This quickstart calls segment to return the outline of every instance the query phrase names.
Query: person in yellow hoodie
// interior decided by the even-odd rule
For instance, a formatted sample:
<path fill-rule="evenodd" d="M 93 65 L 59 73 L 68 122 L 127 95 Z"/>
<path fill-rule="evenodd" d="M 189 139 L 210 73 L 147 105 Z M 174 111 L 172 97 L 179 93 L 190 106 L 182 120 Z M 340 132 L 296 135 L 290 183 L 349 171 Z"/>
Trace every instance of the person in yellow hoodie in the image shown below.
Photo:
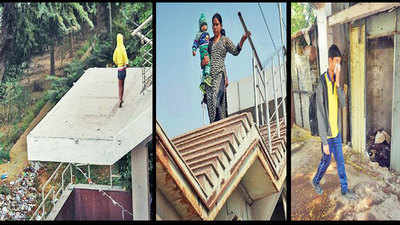
<path fill-rule="evenodd" d="M 113 61 L 118 67 L 118 76 L 119 84 L 118 82 L 119 90 L 119 107 L 122 107 L 123 99 L 124 86 L 124 82 L 126 75 L 126 69 L 128 65 L 128 59 L 125 47 L 123 41 L 123 35 L 119 33 L 117 35 L 117 45 L 114 51 L 113 56 Z"/>

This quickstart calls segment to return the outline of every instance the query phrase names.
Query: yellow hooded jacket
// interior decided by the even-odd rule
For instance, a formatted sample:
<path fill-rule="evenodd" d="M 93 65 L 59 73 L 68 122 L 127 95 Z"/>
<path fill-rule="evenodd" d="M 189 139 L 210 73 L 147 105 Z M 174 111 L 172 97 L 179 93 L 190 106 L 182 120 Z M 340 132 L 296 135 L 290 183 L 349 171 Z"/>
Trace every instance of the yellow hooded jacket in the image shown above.
<path fill-rule="evenodd" d="M 115 64 L 119 67 L 123 67 L 127 65 L 128 63 L 128 59 L 125 47 L 123 43 L 123 35 L 121 34 L 117 34 L 117 45 L 114 51 L 113 56 L 113 60 Z"/>

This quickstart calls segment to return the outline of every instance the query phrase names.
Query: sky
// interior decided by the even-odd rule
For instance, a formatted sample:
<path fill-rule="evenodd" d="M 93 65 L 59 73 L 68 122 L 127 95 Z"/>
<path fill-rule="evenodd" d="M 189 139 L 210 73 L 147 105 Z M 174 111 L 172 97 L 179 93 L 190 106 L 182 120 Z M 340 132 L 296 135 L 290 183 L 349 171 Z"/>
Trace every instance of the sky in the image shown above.
<path fill-rule="evenodd" d="M 208 31 L 213 37 L 211 18 L 217 11 L 222 17 L 222 25 L 226 32 L 226 36 L 232 40 L 236 46 L 245 32 L 238 16 L 238 12 L 240 11 L 249 31 L 258 55 L 263 64 L 275 51 L 262 16 L 258 3 L 156 3 L 156 118 L 166 133 L 171 138 L 200 127 L 210 123 L 206 109 L 205 122 L 203 118 L 203 111 L 201 105 L 202 95 L 199 89 L 201 71 L 199 51 L 194 57 L 192 53 L 192 46 L 195 35 L 199 28 L 198 21 L 201 13 L 205 14 L 208 24 Z M 239 56 L 234 56 L 228 53 L 225 62 L 229 82 L 237 81 L 250 75 L 252 70 L 251 64 L 252 50 L 247 39 Z M 277 3 L 260 3 L 261 7 L 275 43 L 278 48 L 282 46 L 278 7 Z M 284 42 L 286 47 L 286 3 L 281 3 L 282 13 L 284 20 Z"/>

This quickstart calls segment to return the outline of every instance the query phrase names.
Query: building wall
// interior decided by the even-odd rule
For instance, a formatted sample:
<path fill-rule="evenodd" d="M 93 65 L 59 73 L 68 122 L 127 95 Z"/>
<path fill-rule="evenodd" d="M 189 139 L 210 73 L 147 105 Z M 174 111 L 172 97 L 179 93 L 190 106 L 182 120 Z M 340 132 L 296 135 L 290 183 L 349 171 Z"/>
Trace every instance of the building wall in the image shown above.
<path fill-rule="evenodd" d="M 294 106 L 295 122 L 297 125 L 306 129 L 310 129 L 309 122 L 309 99 L 311 94 L 314 90 L 319 76 L 318 65 L 318 59 L 310 60 L 310 55 L 305 54 L 308 47 L 316 51 L 312 54 L 317 54 L 316 47 L 317 49 L 316 32 L 317 31 L 313 30 L 309 32 L 311 40 L 312 46 L 306 46 L 307 44 L 302 35 L 292 40 L 292 46 L 296 46 L 292 50 L 292 54 L 291 56 L 292 62 L 291 68 L 292 72 L 291 74 L 292 84 L 293 102 Z M 319 57 L 314 55 L 313 58 Z"/>
<path fill-rule="evenodd" d="M 310 130 L 309 119 L 309 97 L 313 90 L 313 83 L 315 83 L 315 77 L 312 75 L 310 66 L 308 56 L 306 56 L 295 54 L 294 58 L 295 68 L 295 72 L 296 73 L 292 74 L 292 79 L 295 80 L 295 84 L 293 87 L 295 88 L 294 97 L 294 101 L 296 117 L 296 124 L 306 129 Z M 307 92 L 308 93 L 303 93 L 303 91 Z M 302 91 L 302 92 L 296 92 L 298 91 Z"/>
<path fill-rule="evenodd" d="M 113 205 L 112 201 L 108 198 L 102 195 L 102 193 L 95 189 L 86 189 L 74 188 L 73 192 L 70 195 L 63 207 L 62 207 L 55 220 L 122 220 L 122 214 L 121 209 L 117 206 Z M 132 212 L 132 197 L 131 192 L 125 191 L 104 191 L 109 195 L 116 201 L 122 205 L 128 211 Z M 124 220 L 133 220 L 132 216 L 125 212 L 124 215 Z"/>
<path fill-rule="evenodd" d="M 251 220 L 251 208 L 246 202 L 244 194 L 237 188 L 235 190 L 228 199 L 220 211 L 215 219 L 216 220 L 231 220 L 233 219 L 235 215 L 239 217 L 239 220 Z"/>
<path fill-rule="evenodd" d="M 349 27 L 348 23 L 344 23 L 346 24 L 339 24 L 332 26 L 330 30 L 331 32 L 332 39 L 332 43 L 331 44 L 336 44 L 340 50 L 342 55 L 341 72 L 342 80 L 342 84 L 348 82 L 348 78 L 349 72 L 348 74 L 349 58 Z M 335 3 L 333 4 L 332 5 L 332 14 L 334 14 L 345 9 L 349 7 L 349 3 Z M 330 45 L 327 47 L 329 48 Z"/>
<path fill-rule="evenodd" d="M 176 211 L 174 207 L 170 204 L 166 198 L 158 188 L 157 187 L 156 196 L 156 208 L 157 216 L 158 216 L 160 220 L 180 220 L 182 219 L 178 213 Z"/>
<path fill-rule="evenodd" d="M 350 74 L 349 70 L 350 62 L 350 56 L 349 23 L 339 24 L 335 25 L 328 29 L 331 33 L 331 38 L 332 42 L 329 44 L 336 44 L 340 50 L 342 55 L 341 64 L 341 84 L 349 84 L 349 78 Z M 350 126 L 347 124 L 350 124 L 349 111 L 349 107 L 346 107 L 343 111 L 343 115 L 342 132 L 344 144 L 348 142 L 347 141 L 350 137 L 349 132 L 350 134 Z M 337 13 L 349 7 L 349 3 L 333 3 L 332 6 L 332 14 Z M 347 91 L 347 99 L 349 99 L 348 97 L 350 93 Z M 328 44 L 328 49 L 330 46 Z"/>
<path fill-rule="evenodd" d="M 351 29 L 350 38 L 350 52 L 351 50 L 350 58 L 351 68 L 350 72 L 351 78 L 350 77 L 351 83 L 350 89 L 351 95 L 350 101 L 351 115 L 351 138 L 353 151 L 359 152 L 363 152 L 365 150 L 366 138 L 366 124 L 365 117 L 366 119 L 365 104 L 365 68 L 365 25 L 361 25 L 357 26 L 353 25 Z"/>
<path fill-rule="evenodd" d="M 367 65 L 366 74 L 366 97 L 367 105 L 366 103 L 367 117 L 367 134 L 377 129 L 384 129 L 391 132 L 392 113 L 393 79 L 393 67 L 394 45 L 392 37 L 384 37 L 368 40 L 367 48 L 366 67 Z"/>

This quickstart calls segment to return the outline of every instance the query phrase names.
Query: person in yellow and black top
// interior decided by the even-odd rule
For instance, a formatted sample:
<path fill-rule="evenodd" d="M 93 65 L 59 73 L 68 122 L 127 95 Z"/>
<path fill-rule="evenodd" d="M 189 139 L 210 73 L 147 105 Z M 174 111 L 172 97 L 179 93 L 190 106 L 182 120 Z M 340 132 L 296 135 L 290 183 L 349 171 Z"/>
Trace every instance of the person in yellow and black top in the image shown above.
<path fill-rule="evenodd" d="M 117 45 L 114 51 L 113 55 L 113 59 L 114 63 L 118 66 L 118 76 L 119 84 L 118 82 L 119 90 L 119 107 L 122 107 L 123 100 L 124 86 L 124 82 L 126 75 L 126 69 L 128 65 L 128 59 L 125 47 L 123 43 L 123 35 L 119 33 L 118 35 L 117 33 Z"/>
<path fill-rule="evenodd" d="M 341 186 L 341 192 L 343 196 L 351 200 L 357 199 L 357 197 L 353 191 L 349 190 L 347 180 L 342 149 L 341 124 L 341 116 L 339 107 L 345 107 L 345 98 L 343 90 L 340 84 L 340 73 L 341 55 L 340 51 L 336 45 L 332 45 L 328 51 L 328 71 L 321 75 L 319 83 L 316 90 L 316 108 L 318 124 L 318 131 L 321 138 L 321 147 L 322 157 L 317 172 L 312 181 L 313 188 L 319 194 L 323 193 L 322 189 L 319 183 L 326 171 L 330 163 L 333 154 L 337 164 L 337 168 Z"/>

